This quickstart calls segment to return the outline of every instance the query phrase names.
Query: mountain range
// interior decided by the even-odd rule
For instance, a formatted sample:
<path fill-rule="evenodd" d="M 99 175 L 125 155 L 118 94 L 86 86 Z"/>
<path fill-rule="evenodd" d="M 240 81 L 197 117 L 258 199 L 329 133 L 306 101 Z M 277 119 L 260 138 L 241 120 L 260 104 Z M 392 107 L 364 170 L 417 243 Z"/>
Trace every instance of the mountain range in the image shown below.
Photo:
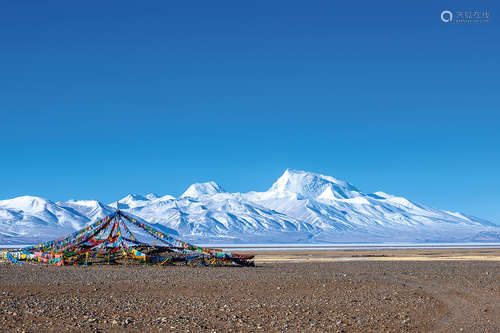
<path fill-rule="evenodd" d="M 35 196 L 23 196 L 0 201 L 0 244 L 29 244 L 52 239 L 72 232 L 114 211 L 117 207 L 183 239 L 204 243 L 301 243 L 356 242 L 465 242 L 500 241 L 500 227 L 491 222 L 462 213 L 436 209 L 396 196 L 380 192 L 365 194 L 349 183 L 332 177 L 309 172 L 288 169 L 266 192 L 230 193 L 214 182 L 192 184 L 179 198 L 169 195 L 129 195 L 109 205 L 95 200 L 74 200 L 62 202 L 55 202 Z"/>

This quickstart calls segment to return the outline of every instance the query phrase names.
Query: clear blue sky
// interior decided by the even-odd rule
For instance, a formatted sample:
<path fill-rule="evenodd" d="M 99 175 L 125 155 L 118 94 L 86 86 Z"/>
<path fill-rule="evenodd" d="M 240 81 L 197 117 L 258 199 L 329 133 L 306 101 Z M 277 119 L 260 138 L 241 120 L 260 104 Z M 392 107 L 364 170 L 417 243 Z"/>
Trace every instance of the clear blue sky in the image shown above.
<path fill-rule="evenodd" d="M 229 191 L 266 190 L 287 167 L 327 174 L 349 181 L 364 192 L 385 191 L 442 209 L 459 210 L 500 223 L 500 6 L 494 1 L 355 2 L 343 1 L 190 1 L 11 1 L 0 4 L 0 199 L 29 194 L 56 200 L 95 198 L 108 203 L 130 193 L 180 194 L 193 182 L 214 180 Z M 489 24 L 445 24 L 440 21 L 441 10 L 489 10 Z"/>

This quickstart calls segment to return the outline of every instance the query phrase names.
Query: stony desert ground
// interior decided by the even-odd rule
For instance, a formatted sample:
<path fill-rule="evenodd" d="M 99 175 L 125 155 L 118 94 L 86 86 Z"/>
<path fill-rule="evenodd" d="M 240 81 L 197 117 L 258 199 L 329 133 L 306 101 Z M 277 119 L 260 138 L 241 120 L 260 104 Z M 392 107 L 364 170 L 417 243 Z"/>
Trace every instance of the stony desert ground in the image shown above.
<path fill-rule="evenodd" d="M 218 268 L 125 266 L 52 267 L 35 265 L 0 265 L 0 330 L 17 332 L 64 331 L 119 331 L 222 332 L 231 331 L 254 332 L 371 332 L 500 332 L 500 250 L 495 249 L 457 250 L 309 251 L 255 251 L 257 268 L 224 267 Z"/>

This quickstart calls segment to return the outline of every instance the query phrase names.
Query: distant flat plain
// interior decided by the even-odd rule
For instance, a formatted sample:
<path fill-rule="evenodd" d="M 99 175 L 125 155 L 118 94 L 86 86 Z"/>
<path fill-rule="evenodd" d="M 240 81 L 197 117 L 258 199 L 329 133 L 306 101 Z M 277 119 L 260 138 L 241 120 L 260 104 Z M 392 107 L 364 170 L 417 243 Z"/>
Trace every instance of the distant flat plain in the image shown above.
<path fill-rule="evenodd" d="M 244 252 L 256 255 L 255 263 L 274 262 L 331 262 L 354 261 L 500 261 L 500 248 L 460 248 L 452 249 L 448 248 L 412 249 L 369 249 L 323 250 L 297 249 L 277 250 L 267 249 L 253 249 Z M 239 252 L 235 248 L 233 252 Z"/>

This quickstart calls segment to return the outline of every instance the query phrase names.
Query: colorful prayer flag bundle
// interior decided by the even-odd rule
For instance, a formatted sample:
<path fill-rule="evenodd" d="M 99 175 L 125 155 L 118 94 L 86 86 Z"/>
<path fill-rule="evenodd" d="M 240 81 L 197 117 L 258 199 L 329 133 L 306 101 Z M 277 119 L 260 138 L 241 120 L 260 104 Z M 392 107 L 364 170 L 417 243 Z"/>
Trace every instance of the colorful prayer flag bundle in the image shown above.
<path fill-rule="evenodd" d="M 181 263 L 208 266 L 224 266 L 228 265 L 245 266 L 254 266 L 252 255 L 244 255 L 226 252 L 216 249 L 200 247 L 175 238 L 152 227 L 148 224 L 117 210 L 116 212 L 105 217 L 84 228 L 64 237 L 48 242 L 16 250 L 0 252 L 0 259 L 5 262 L 18 264 L 29 263 L 43 263 L 58 266 L 67 265 L 112 264 L 130 263 L 130 261 L 159 266 L 172 265 Z M 142 241 L 132 232 L 130 227 L 143 231 L 154 239 L 151 246 L 147 240 Z M 159 241 L 162 245 L 156 245 Z"/>

